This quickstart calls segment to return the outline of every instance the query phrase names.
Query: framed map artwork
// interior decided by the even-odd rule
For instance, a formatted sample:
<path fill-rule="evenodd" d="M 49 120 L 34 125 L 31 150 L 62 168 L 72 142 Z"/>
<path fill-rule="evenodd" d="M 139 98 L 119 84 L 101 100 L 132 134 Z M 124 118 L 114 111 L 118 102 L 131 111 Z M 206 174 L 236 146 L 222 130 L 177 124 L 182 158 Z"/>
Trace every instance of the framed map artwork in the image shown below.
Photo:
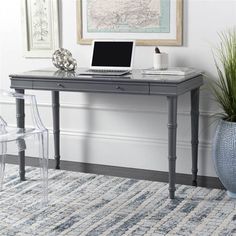
<path fill-rule="evenodd" d="M 54 51 L 59 48 L 60 44 L 59 39 L 59 17 L 58 0 L 22 0 L 22 22 L 24 49 L 24 57 L 30 57 L 47 58 L 51 57 Z"/>
<path fill-rule="evenodd" d="M 135 39 L 137 45 L 182 45 L 182 28 L 183 0 L 77 0 L 77 28 L 78 44 L 90 44 L 93 39 Z"/>

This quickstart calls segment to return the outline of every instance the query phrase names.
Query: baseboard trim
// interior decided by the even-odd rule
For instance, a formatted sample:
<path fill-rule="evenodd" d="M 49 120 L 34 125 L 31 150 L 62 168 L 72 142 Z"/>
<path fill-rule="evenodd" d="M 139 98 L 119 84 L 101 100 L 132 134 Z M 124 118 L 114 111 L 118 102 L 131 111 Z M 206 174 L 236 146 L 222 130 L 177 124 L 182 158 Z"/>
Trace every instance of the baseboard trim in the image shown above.
<path fill-rule="evenodd" d="M 103 165 L 97 164 L 83 163 L 79 162 L 65 161 L 61 160 L 61 169 L 71 171 L 87 173 L 90 173 L 106 175 L 122 177 L 138 179 L 147 180 L 153 181 L 168 182 L 168 172 L 149 170 L 132 168 Z M 202 187 L 213 188 L 224 189 L 224 188 L 219 179 L 215 177 L 202 176 L 198 176 L 198 186 Z M 192 185 L 192 176 L 189 174 L 182 174 L 176 173 L 176 184 Z M 34 166 L 39 167 L 38 159 L 34 157 L 26 157 L 26 166 Z M 9 155 L 6 162 L 10 164 L 18 164 L 18 157 L 14 155 Z M 49 160 L 49 168 L 54 168 L 54 160 Z"/>

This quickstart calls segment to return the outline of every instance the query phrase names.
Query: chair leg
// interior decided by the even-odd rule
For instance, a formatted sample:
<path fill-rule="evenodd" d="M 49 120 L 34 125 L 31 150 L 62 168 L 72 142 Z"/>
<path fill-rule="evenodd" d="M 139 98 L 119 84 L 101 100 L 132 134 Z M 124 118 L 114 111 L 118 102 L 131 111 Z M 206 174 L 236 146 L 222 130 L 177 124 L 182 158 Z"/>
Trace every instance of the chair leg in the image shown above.
<path fill-rule="evenodd" d="M 40 159 L 39 157 L 40 163 L 40 170 L 42 185 L 42 201 L 43 205 L 47 205 L 48 201 L 48 132 L 46 131 L 41 134 L 39 134 L 39 151 Z"/>
<path fill-rule="evenodd" d="M 3 187 L 4 176 L 5 170 L 5 163 L 7 148 L 7 144 L 5 143 L 1 143 L 1 147 L 0 162 L 0 191 L 2 191 Z"/>

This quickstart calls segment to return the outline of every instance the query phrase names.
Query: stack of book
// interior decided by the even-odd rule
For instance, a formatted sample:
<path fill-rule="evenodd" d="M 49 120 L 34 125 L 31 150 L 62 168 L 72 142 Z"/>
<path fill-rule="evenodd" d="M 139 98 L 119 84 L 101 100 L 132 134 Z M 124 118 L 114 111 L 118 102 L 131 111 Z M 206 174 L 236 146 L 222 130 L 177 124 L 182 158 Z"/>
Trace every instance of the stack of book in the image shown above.
<path fill-rule="evenodd" d="M 144 74 L 149 75 L 172 75 L 183 76 L 187 75 L 198 72 L 196 70 L 192 68 L 182 67 L 171 67 L 173 68 L 169 68 L 165 70 L 158 70 L 153 68 L 145 69 L 141 72 Z"/>

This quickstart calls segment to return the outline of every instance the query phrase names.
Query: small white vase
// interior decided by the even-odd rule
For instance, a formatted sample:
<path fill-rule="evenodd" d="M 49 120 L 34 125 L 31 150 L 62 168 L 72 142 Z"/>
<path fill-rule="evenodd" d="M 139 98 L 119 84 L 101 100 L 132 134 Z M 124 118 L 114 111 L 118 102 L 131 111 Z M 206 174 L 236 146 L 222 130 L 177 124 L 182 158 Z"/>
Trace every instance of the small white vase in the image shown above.
<path fill-rule="evenodd" d="M 154 69 L 160 70 L 164 70 L 168 68 L 168 54 L 166 53 L 154 53 L 153 58 L 153 65 Z"/>

